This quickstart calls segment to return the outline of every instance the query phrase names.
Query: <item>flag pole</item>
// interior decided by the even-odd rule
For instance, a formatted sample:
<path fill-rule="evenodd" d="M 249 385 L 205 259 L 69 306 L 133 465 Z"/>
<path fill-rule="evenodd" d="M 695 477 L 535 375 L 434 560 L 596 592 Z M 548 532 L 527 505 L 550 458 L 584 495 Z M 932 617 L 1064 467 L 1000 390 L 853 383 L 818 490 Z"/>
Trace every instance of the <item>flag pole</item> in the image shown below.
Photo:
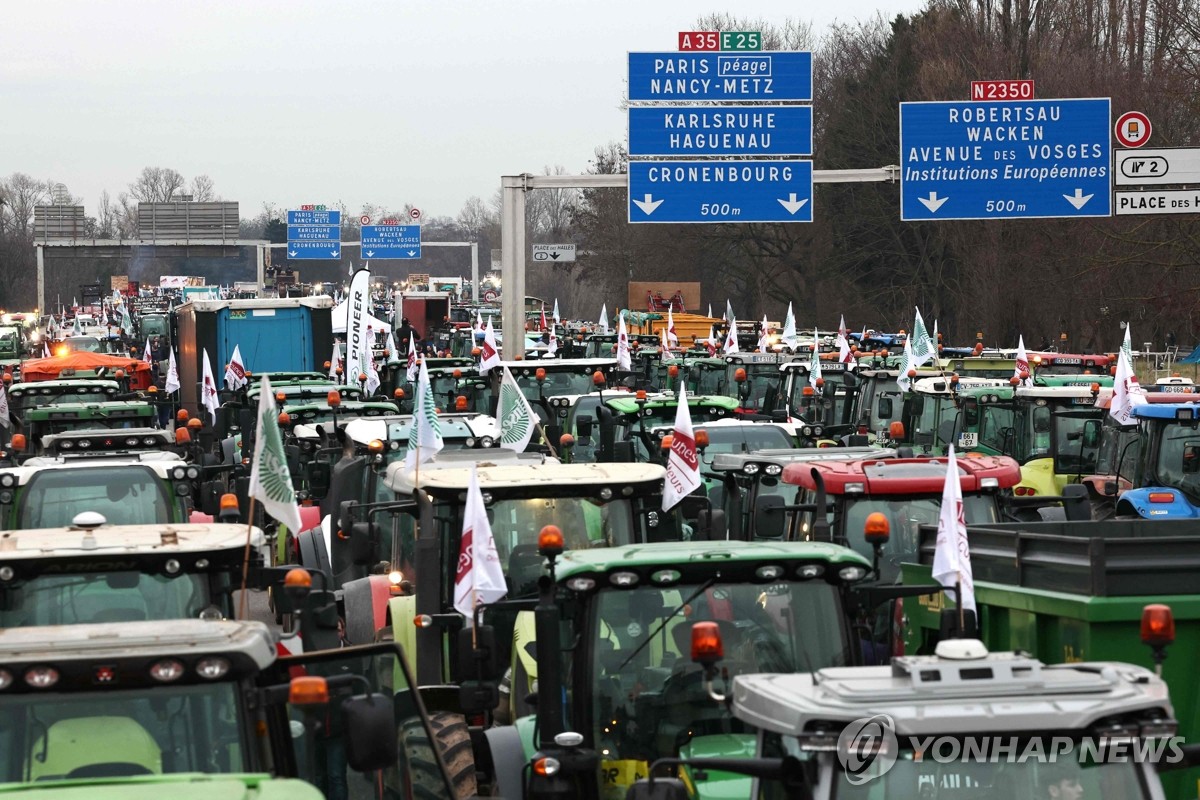
<path fill-rule="evenodd" d="M 956 597 L 956 603 L 958 608 L 959 624 L 959 633 L 961 637 L 965 632 L 965 613 L 963 600 L 961 570 L 957 570 L 956 575 L 955 591 Z"/>
<path fill-rule="evenodd" d="M 241 581 L 241 590 L 239 618 L 244 621 L 247 617 L 247 607 L 248 603 L 247 590 L 248 574 L 256 497 L 251 493 L 249 508 L 243 566 Z"/>

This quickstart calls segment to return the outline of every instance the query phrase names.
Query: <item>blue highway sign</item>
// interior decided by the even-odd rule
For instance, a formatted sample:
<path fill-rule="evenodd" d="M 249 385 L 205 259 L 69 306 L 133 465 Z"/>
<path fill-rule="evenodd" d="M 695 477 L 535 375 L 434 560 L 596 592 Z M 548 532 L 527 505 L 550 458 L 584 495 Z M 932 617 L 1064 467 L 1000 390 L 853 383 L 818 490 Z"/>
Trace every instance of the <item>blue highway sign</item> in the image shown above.
<path fill-rule="evenodd" d="M 305 260 L 338 260 L 341 256 L 341 246 L 339 241 L 331 241 L 309 240 L 293 241 L 289 240 L 287 254 L 288 259 Z"/>
<path fill-rule="evenodd" d="M 340 225 L 340 210 L 287 210 L 287 222 L 288 226 L 297 225 Z"/>
<path fill-rule="evenodd" d="M 901 217 L 902 221 L 1111 216 L 1110 102 L 1109 98 L 981 102 L 916 102 L 900 104 L 901 191 Z"/>
<path fill-rule="evenodd" d="M 629 53 L 629 101 L 810 101 L 812 97 L 812 53 L 800 51 L 770 51 L 737 53 L 698 52 Z"/>
<path fill-rule="evenodd" d="M 812 106 L 710 106 L 656 107 L 629 107 L 629 156 L 787 156 L 812 154 Z"/>
<path fill-rule="evenodd" d="M 361 256 L 365 259 L 421 259 L 421 225 L 364 225 L 361 229 Z"/>
<path fill-rule="evenodd" d="M 731 222 L 812 222 L 813 171 L 811 161 L 755 160 L 733 161 L 630 161 L 629 166 L 629 222 L 696 223 Z"/>

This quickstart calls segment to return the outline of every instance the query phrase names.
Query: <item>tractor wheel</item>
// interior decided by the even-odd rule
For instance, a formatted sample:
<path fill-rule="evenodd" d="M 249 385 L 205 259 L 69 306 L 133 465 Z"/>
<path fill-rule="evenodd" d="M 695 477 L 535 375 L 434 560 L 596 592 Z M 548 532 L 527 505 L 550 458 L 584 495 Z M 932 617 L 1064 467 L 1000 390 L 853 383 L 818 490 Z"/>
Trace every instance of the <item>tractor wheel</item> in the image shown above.
<path fill-rule="evenodd" d="M 401 772 L 404 783 L 403 796 L 418 800 L 444 800 L 446 791 L 444 780 L 434 756 L 428 733 L 419 718 L 412 718 L 403 723 L 400 730 Z"/>
<path fill-rule="evenodd" d="M 432 712 L 430 716 L 430 727 L 433 733 L 436 745 L 446 767 L 454 796 L 460 800 L 477 795 L 476 769 L 471 739 L 467 724 L 463 715 L 449 712 Z"/>

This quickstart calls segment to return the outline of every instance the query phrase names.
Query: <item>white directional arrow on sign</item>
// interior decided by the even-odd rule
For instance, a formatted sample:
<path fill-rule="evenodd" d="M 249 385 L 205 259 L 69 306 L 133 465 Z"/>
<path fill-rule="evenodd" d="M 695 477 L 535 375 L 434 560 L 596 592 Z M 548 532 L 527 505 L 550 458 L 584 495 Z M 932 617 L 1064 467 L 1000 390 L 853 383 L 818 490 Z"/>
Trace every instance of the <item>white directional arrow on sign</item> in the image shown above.
<path fill-rule="evenodd" d="M 645 214 L 650 215 L 662 204 L 663 200 L 654 201 L 651 194 L 644 195 L 644 200 L 633 200 L 634 204 L 638 206 Z"/>
<path fill-rule="evenodd" d="M 331 257 L 337 258 L 339 255 L 339 251 L 337 250 L 332 250 L 331 253 Z"/>
<path fill-rule="evenodd" d="M 790 193 L 788 200 L 778 199 L 778 202 L 791 214 L 795 214 L 808 202 L 807 198 L 797 200 L 797 193 Z"/>
<path fill-rule="evenodd" d="M 288 252 L 289 257 L 294 257 L 297 255 L 297 251 L 292 250 Z"/>
<path fill-rule="evenodd" d="M 410 250 L 409 249 L 408 254 L 410 257 L 414 257 L 416 255 L 416 251 L 414 250 Z"/>
<path fill-rule="evenodd" d="M 1092 194 L 1084 195 L 1082 193 L 1082 189 L 1077 188 L 1074 195 L 1062 195 L 1076 210 L 1080 210 L 1093 196 Z"/>
<path fill-rule="evenodd" d="M 948 197 L 938 198 L 936 191 L 931 191 L 928 198 L 920 197 L 916 198 L 932 213 L 936 213 L 941 206 L 949 199 Z"/>
<path fill-rule="evenodd" d="M 372 257 L 374 256 L 374 251 L 373 250 L 371 251 L 367 251 L 365 256 Z"/>

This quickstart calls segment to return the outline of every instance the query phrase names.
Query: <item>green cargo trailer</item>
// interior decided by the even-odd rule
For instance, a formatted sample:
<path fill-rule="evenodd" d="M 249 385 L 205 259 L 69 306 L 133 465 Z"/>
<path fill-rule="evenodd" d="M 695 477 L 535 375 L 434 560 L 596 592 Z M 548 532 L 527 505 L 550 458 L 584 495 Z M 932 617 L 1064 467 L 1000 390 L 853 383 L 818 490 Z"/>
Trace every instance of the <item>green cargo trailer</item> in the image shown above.
<path fill-rule="evenodd" d="M 1153 668 L 1154 652 L 1140 643 L 1140 625 L 1143 609 L 1147 604 L 1165 604 L 1173 610 L 1177 636 L 1162 665 L 1162 675 L 1169 686 L 1181 733 L 1190 743 L 1200 738 L 1200 686 L 1195 679 L 1197 659 L 1200 655 L 1200 539 L 1195 522 L 1188 520 L 1009 523 L 968 527 L 980 638 L 990 650 L 1022 650 L 1047 663 L 1123 661 Z M 907 603 L 906 653 L 931 653 L 938 639 L 943 605 L 954 606 L 951 593 L 921 597 L 917 603 Z M 923 526 L 919 535 L 918 562 L 901 566 L 904 584 L 929 584 L 936 543 L 936 526 Z M 1200 768 L 1165 777 L 1169 797 L 1195 797 L 1200 787 Z"/>

